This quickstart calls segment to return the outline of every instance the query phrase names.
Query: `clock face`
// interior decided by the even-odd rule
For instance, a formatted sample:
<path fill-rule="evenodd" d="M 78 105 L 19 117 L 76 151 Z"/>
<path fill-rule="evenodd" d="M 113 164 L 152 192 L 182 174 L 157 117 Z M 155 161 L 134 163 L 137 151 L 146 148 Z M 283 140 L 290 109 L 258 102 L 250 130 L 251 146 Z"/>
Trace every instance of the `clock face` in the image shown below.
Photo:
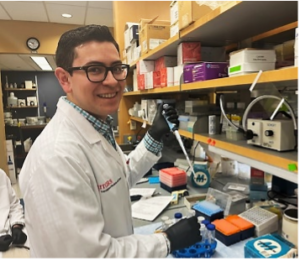
<path fill-rule="evenodd" d="M 35 38 L 32 37 L 28 39 L 26 43 L 27 43 L 27 47 L 32 50 L 36 50 L 38 49 L 40 45 L 39 41 Z"/>

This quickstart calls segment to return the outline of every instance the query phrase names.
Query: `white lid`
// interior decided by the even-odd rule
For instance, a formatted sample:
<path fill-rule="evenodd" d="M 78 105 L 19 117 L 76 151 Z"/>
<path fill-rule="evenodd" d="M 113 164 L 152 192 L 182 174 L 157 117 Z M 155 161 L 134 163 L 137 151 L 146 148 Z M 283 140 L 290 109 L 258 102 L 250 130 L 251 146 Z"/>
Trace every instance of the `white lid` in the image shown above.
<path fill-rule="evenodd" d="M 197 222 L 201 224 L 202 221 L 206 219 L 202 216 L 198 216 L 197 219 L 199 221 Z"/>
<path fill-rule="evenodd" d="M 162 221 L 166 221 L 170 219 L 169 218 L 168 216 L 162 216 L 161 219 Z"/>
<path fill-rule="evenodd" d="M 10 97 L 14 97 L 14 93 L 12 91 L 10 94 Z"/>

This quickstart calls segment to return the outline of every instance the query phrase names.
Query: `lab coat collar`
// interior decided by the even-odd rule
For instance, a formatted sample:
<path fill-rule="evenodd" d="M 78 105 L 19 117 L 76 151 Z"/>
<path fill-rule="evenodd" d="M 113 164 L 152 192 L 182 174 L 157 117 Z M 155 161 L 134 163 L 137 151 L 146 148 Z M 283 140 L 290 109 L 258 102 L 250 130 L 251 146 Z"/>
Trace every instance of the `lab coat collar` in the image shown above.
<path fill-rule="evenodd" d="M 58 111 L 58 113 L 60 113 L 64 115 L 68 120 L 72 122 L 74 126 L 90 144 L 94 144 L 100 142 L 101 142 L 102 146 L 104 149 L 106 151 L 114 158 L 123 166 L 122 158 L 117 150 L 115 150 L 111 144 L 107 141 L 104 136 L 95 130 L 95 129 L 90 122 L 74 108 L 69 104 L 66 102 L 61 98 L 60 98 L 57 105 Z"/>

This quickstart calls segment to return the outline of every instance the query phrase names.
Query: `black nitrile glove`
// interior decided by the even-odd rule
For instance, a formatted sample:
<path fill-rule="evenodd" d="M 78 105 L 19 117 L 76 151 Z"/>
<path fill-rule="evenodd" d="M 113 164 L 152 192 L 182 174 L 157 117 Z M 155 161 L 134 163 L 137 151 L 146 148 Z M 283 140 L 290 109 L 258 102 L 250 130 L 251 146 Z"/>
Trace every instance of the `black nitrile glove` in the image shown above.
<path fill-rule="evenodd" d="M 10 245 L 12 241 L 12 237 L 9 235 L 2 235 L 4 236 L 0 236 L 0 252 L 4 252 L 8 250 Z"/>
<path fill-rule="evenodd" d="M 170 242 L 171 248 L 170 252 L 192 246 L 194 244 L 201 241 L 202 237 L 200 234 L 200 225 L 197 220 L 197 217 L 194 216 L 190 218 L 184 218 L 167 229 L 165 232 Z"/>
<path fill-rule="evenodd" d="M 13 228 L 12 229 L 12 240 L 13 244 L 24 244 L 26 242 L 27 238 L 26 234 L 21 230 L 23 229 L 19 227 L 15 227 Z"/>
<path fill-rule="evenodd" d="M 176 124 L 177 128 L 179 127 L 178 115 L 176 111 L 172 106 L 168 106 L 167 110 L 163 108 L 163 103 L 161 103 L 158 108 L 151 128 L 150 128 L 148 132 L 153 139 L 157 141 L 161 141 L 162 137 L 166 134 L 170 132 L 170 129 L 162 112 L 164 110 L 167 118 L 170 122 Z"/>

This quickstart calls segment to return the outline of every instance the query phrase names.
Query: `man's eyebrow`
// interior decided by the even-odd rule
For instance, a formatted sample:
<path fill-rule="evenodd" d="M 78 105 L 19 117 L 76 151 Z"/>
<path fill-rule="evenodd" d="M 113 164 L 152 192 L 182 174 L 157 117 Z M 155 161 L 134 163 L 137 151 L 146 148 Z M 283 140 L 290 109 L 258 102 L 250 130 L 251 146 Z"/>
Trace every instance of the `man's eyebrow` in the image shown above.
<path fill-rule="evenodd" d="M 95 61 L 91 61 L 86 64 L 85 65 L 85 66 L 94 65 L 99 65 L 106 66 L 103 62 Z M 111 66 L 118 64 L 122 64 L 123 63 L 119 60 L 113 62 L 112 61 Z"/>

